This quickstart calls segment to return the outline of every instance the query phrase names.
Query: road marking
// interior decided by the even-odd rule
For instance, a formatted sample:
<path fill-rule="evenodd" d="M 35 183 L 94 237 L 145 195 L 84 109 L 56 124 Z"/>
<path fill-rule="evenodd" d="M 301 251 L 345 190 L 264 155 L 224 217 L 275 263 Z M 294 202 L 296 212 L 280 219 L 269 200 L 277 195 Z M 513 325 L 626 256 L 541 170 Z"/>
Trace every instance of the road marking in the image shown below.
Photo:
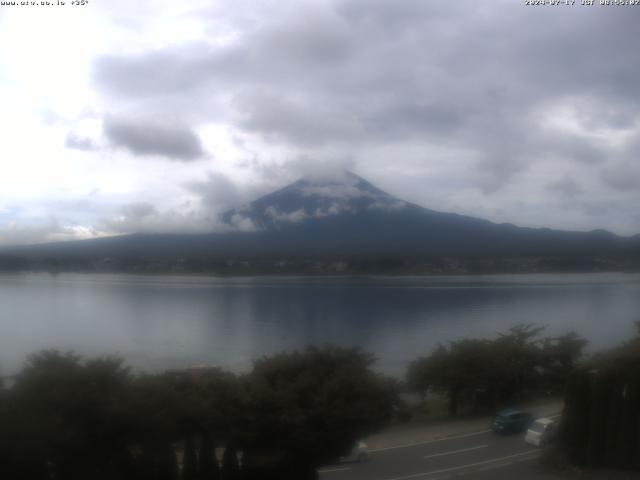
<path fill-rule="evenodd" d="M 349 470 L 352 468 L 350 467 L 341 467 L 343 468 L 338 468 L 328 469 L 318 470 L 318 473 L 327 473 L 343 471 Z"/>
<path fill-rule="evenodd" d="M 435 443 L 445 441 L 452 440 L 474 436 L 483 434 L 493 431 L 490 429 L 465 434 L 450 436 L 423 441 L 412 443 L 398 445 L 396 446 L 386 447 L 375 449 L 370 449 L 368 453 L 374 453 L 397 449 L 423 445 Z M 546 417 L 547 418 L 553 418 L 560 417 L 562 414 L 554 414 Z"/>
<path fill-rule="evenodd" d="M 538 452 L 534 451 L 530 453 L 534 454 L 529 457 L 519 458 L 515 460 L 506 462 L 489 465 L 465 472 L 465 474 L 472 473 L 475 471 L 488 471 L 506 467 L 512 465 L 537 459 L 539 456 Z"/>
<path fill-rule="evenodd" d="M 506 467 L 514 464 L 514 462 L 508 461 L 507 462 L 499 463 L 494 464 L 480 467 L 475 470 L 477 473 L 477 471 L 481 471 L 481 472 L 494 470 Z M 470 471 L 466 473 L 473 473 L 474 471 L 470 470 Z"/>
<path fill-rule="evenodd" d="M 464 452 L 471 451 L 488 447 L 488 445 L 481 445 L 472 447 L 462 449 L 446 452 L 435 454 L 424 456 L 424 459 L 428 459 L 431 458 L 444 456 L 451 455 Z"/>
<path fill-rule="evenodd" d="M 370 453 L 374 453 L 391 450 L 429 444 L 445 441 L 453 440 L 475 436 L 485 434 L 492 431 L 489 429 L 455 436 L 452 436 L 424 441 L 400 445 L 369 450 Z"/>
<path fill-rule="evenodd" d="M 523 452 L 516 454 L 500 457 L 484 461 L 453 467 L 437 470 L 427 472 L 423 472 L 404 476 L 389 478 L 384 480 L 405 480 L 433 475 L 441 473 L 450 472 L 463 469 L 502 461 L 508 459 L 539 452 L 533 450 L 529 451 Z"/>

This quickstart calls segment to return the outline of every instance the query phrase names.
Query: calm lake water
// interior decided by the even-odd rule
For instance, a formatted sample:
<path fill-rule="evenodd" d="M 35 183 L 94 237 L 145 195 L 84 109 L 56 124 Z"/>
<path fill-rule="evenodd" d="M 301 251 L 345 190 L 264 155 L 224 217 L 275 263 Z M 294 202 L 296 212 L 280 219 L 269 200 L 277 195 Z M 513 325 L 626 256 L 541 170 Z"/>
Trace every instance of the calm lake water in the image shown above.
<path fill-rule="evenodd" d="M 17 370 L 28 354 L 46 348 L 69 349 L 87 355 L 118 353 L 134 367 L 152 371 L 198 364 L 213 364 L 236 370 L 248 369 L 253 359 L 267 353 L 325 343 L 360 347 L 378 356 L 378 370 L 401 376 L 409 361 L 430 351 L 437 343 L 469 336 L 491 336 L 519 323 L 548 324 L 548 334 L 563 333 L 573 329 L 590 340 L 592 349 L 610 347 L 633 334 L 633 320 L 640 319 L 640 274 L 524 275 L 432 277 L 426 278 L 214 278 L 190 276 L 145 276 L 94 274 L 24 274 L 0 276 L 0 375 Z"/>

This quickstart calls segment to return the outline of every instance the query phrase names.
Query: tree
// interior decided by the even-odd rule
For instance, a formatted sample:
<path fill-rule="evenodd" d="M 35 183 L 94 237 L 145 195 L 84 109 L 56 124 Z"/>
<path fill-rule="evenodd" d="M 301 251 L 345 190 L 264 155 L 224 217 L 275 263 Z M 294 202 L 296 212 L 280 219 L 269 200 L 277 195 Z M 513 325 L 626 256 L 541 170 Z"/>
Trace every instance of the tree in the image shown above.
<path fill-rule="evenodd" d="M 70 479 L 83 478 L 111 478 L 114 474 L 126 479 L 130 477 L 131 459 L 127 448 L 128 426 L 122 407 L 129 381 L 129 371 L 118 358 L 102 358 L 83 363 L 79 356 L 52 351 L 45 351 L 29 358 L 24 368 L 17 377 L 11 392 L 12 403 L 11 410 L 16 425 L 12 433 L 18 465 L 16 479 L 24 471 L 34 478 L 50 477 Z"/>
<path fill-rule="evenodd" d="M 214 455 L 214 449 L 212 435 L 208 432 L 203 433 L 198 458 L 198 469 L 201 479 L 211 480 L 218 479 L 219 475 L 217 461 Z"/>
<path fill-rule="evenodd" d="M 513 327 L 506 333 L 500 333 L 494 345 L 501 358 L 499 362 L 502 368 L 501 374 L 502 378 L 501 400 L 505 401 L 518 400 L 522 399 L 525 388 L 534 386 L 538 375 L 537 369 L 542 363 L 540 346 L 543 340 L 538 336 L 545 330 L 545 326 L 537 326 L 530 324 L 524 324 Z"/>
<path fill-rule="evenodd" d="M 194 441 L 192 436 L 187 436 L 187 437 L 184 443 L 184 453 L 183 458 L 182 479 L 184 480 L 198 480 L 198 466 L 196 449 Z"/>
<path fill-rule="evenodd" d="M 449 362 L 449 350 L 440 343 L 429 357 L 421 357 L 413 361 L 409 366 L 406 377 L 406 381 L 408 386 L 411 390 L 420 394 L 424 400 L 430 389 L 443 389 L 446 382 L 446 376 L 445 369 Z"/>
<path fill-rule="evenodd" d="M 576 367 L 583 356 L 584 349 L 589 342 L 581 337 L 576 332 L 572 332 L 556 337 L 548 337 L 544 338 L 541 345 L 542 365 L 543 370 L 542 373 L 544 387 L 551 392 L 559 393 L 564 391 L 567 378 Z"/>
<path fill-rule="evenodd" d="M 174 444 L 184 440 L 184 420 L 182 416 L 188 408 L 184 403 L 189 401 L 176 386 L 176 380 L 171 375 L 163 374 L 151 375 L 142 373 L 133 382 L 127 402 L 132 430 L 130 440 L 130 447 L 137 452 L 136 461 L 141 472 L 140 477 L 146 479 L 178 479 L 178 468 Z"/>
<path fill-rule="evenodd" d="M 9 392 L 5 389 L 3 380 L 0 377 L 0 432 L 4 432 L 0 437 L 0 476 L 4 477 L 8 477 L 14 465 L 15 459 L 13 436 L 15 428 L 12 421 L 13 415 L 11 414 L 9 402 Z"/>
<path fill-rule="evenodd" d="M 464 339 L 452 342 L 447 346 L 439 345 L 430 356 L 421 358 L 413 362 L 409 368 L 408 382 L 414 390 L 425 392 L 429 389 L 441 392 L 446 394 L 449 402 L 449 413 L 457 416 L 461 403 L 466 401 L 475 410 L 487 402 L 493 403 L 500 385 L 501 369 L 500 359 L 492 342 L 481 339 Z"/>
<path fill-rule="evenodd" d="M 560 431 L 560 445 L 571 461 L 577 464 L 601 467 L 640 468 L 640 324 L 638 333 L 635 337 L 612 349 L 595 355 L 585 364 L 571 374 L 566 392 L 564 409 Z"/>
<path fill-rule="evenodd" d="M 279 466 L 271 464 L 271 468 L 286 468 L 291 476 L 281 478 L 313 478 L 317 466 L 336 459 L 347 452 L 359 438 L 380 428 L 391 416 L 394 395 L 385 379 L 369 370 L 374 358 L 357 350 L 332 347 L 317 348 L 311 347 L 303 352 L 285 353 L 263 358 L 255 362 L 253 370 L 245 379 L 247 401 L 244 444 L 247 450 L 246 463 L 248 468 L 253 468 L 258 459 L 269 457 L 278 460 Z"/>
<path fill-rule="evenodd" d="M 239 464 L 237 456 L 238 450 L 232 446 L 228 446 L 225 450 L 222 461 L 221 477 L 226 480 L 239 480 Z"/>
<path fill-rule="evenodd" d="M 448 396 L 450 414 L 455 415 L 465 406 L 475 410 L 482 408 L 492 408 L 500 404 L 522 399 L 527 390 L 551 389 L 561 391 L 570 372 L 581 357 L 586 341 L 573 332 L 559 337 L 542 339 L 540 335 L 545 328 L 532 325 L 518 325 L 494 339 L 466 339 L 450 342 L 447 346 L 438 345 L 431 355 L 417 359 L 408 367 L 407 382 L 411 389 L 424 395 L 429 391 L 442 392 Z"/>
<path fill-rule="evenodd" d="M 85 479 L 106 480 L 116 479 L 165 480 L 217 478 L 220 472 L 213 457 L 214 446 L 227 445 L 224 463 L 224 478 L 235 478 L 240 473 L 236 453 L 240 448 L 245 452 L 242 473 L 253 472 L 262 480 L 272 478 L 280 480 L 314 478 L 319 464 L 345 453 L 358 438 L 377 429 L 390 417 L 395 393 L 394 383 L 370 370 L 372 357 L 357 350 L 327 347 L 266 357 L 256 362 L 251 373 L 240 378 L 219 369 L 211 368 L 132 376 L 120 359 L 107 357 L 87 361 L 71 353 L 45 351 L 30 357 L 11 389 L 0 389 L 0 472 L 15 480 Z M 179 469 L 178 458 L 182 458 L 182 476 Z"/>
<path fill-rule="evenodd" d="M 640 368 L 640 320 L 633 323 L 636 329 L 636 334 L 628 340 L 616 347 L 606 351 L 597 353 L 589 359 L 588 364 L 591 368 L 606 368 L 620 372 L 629 371 L 634 371 Z"/>

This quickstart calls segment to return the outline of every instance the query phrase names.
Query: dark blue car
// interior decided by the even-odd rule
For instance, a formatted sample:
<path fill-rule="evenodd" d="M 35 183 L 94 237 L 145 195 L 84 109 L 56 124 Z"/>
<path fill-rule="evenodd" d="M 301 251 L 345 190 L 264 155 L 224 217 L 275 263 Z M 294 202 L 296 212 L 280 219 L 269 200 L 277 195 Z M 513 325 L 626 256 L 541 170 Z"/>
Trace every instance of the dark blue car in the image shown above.
<path fill-rule="evenodd" d="M 505 409 L 498 412 L 491 423 L 491 429 L 497 433 L 506 434 L 517 433 L 525 431 L 531 424 L 535 418 L 531 414 L 514 409 Z"/>

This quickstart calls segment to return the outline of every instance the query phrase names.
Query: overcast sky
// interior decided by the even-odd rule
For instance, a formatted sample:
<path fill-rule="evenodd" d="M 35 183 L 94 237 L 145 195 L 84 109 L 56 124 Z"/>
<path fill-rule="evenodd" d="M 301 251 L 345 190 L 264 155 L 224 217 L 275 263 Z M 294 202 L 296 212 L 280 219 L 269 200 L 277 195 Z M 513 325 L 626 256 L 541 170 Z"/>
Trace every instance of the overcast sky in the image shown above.
<path fill-rule="evenodd" d="M 526 7 L 523 0 L 462 1 L 388 0 L 137 0 L 91 0 L 83 6 L 0 6 L 0 245 L 143 231 L 206 231 L 215 227 L 217 213 L 284 185 L 302 175 L 347 167 L 395 196 L 427 207 L 523 225 L 585 230 L 603 228 L 625 235 L 640 233 L 640 6 L 542 6 Z"/>

